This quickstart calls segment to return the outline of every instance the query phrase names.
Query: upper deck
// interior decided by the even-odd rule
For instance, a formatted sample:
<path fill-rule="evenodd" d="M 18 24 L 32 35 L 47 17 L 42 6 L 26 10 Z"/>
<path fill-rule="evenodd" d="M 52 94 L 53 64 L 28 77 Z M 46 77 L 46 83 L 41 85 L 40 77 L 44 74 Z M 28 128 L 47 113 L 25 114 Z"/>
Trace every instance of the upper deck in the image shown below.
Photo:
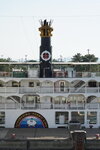
<path fill-rule="evenodd" d="M 86 78 L 95 77 L 100 77 L 100 62 L 52 62 L 52 77 L 50 78 L 81 78 L 88 77 Z M 9 78 L 39 78 L 40 71 L 39 71 L 40 66 L 40 62 L 0 62 L 0 78 L 8 77 Z M 44 70 L 44 74 L 43 78 L 45 78 L 45 67 Z"/>

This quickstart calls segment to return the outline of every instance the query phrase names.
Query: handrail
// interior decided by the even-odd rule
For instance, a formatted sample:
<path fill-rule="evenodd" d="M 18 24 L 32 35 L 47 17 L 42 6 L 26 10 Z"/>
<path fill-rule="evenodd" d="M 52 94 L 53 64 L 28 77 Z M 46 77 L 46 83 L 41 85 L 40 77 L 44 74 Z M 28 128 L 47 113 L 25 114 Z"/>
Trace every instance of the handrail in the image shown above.
<path fill-rule="evenodd" d="M 80 106 L 80 104 L 75 105 L 75 104 L 72 105 L 71 103 L 70 105 L 65 103 L 63 104 L 48 103 L 44 104 L 46 103 L 39 102 L 41 103 L 0 103 L 0 109 L 59 109 L 70 110 L 74 109 L 72 110 L 95 110 L 100 109 L 100 104 L 96 103 L 89 103 L 83 104 L 83 102 Z"/>

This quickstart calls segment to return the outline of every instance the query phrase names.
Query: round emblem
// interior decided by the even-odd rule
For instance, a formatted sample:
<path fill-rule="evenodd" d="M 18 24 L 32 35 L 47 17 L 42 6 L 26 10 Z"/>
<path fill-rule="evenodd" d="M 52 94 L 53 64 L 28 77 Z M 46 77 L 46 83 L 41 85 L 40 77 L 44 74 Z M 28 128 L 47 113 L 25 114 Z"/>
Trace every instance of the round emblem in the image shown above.
<path fill-rule="evenodd" d="M 46 50 L 42 52 L 41 57 L 44 61 L 48 61 L 50 58 L 51 57 L 50 52 L 49 52 Z"/>
<path fill-rule="evenodd" d="M 48 124 L 46 120 L 41 114 L 34 112 L 27 112 L 25 113 L 18 117 L 18 118 L 15 123 L 15 128 L 48 128 Z"/>

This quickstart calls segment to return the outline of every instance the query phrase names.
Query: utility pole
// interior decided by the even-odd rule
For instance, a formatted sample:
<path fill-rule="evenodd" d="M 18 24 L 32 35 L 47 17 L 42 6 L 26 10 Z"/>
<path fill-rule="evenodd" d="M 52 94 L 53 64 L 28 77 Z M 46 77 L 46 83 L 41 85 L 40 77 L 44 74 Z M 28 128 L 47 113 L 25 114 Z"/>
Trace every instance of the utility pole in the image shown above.
<path fill-rule="evenodd" d="M 87 49 L 88 53 L 89 56 L 90 52 L 89 54 L 90 50 L 90 49 Z"/>

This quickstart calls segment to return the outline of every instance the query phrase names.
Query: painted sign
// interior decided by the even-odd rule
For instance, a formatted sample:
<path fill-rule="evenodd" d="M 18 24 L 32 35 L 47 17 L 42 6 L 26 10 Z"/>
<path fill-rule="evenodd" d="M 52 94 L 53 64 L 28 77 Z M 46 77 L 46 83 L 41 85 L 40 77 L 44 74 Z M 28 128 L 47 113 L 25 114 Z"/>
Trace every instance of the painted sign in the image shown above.
<path fill-rule="evenodd" d="M 48 128 L 48 124 L 45 118 L 40 114 L 36 112 L 27 112 L 25 113 L 18 117 L 18 118 L 15 123 L 15 128 Z"/>

